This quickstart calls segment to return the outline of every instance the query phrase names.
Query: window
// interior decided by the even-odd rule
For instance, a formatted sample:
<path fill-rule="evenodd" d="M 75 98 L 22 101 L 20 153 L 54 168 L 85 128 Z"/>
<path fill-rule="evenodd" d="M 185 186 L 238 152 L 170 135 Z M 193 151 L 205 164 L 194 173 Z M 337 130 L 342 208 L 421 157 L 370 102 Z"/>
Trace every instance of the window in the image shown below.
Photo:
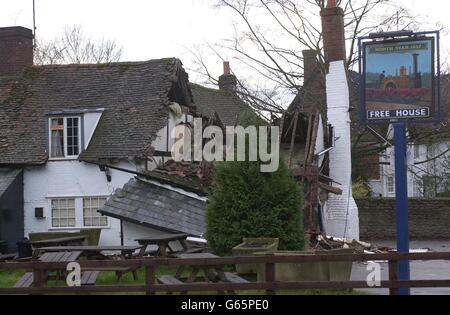
<path fill-rule="evenodd" d="M 416 159 L 416 160 L 420 158 L 420 146 L 418 145 L 414 145 L 414 159 Z"/>
<path fill-rule="evenodd" d="M 51 158 L 58 158 L 75 157 L 80 154 L 81 141 L 80 130 L 80 117 L 61 117 L 59 118 L 50 118 L 50 154 Z"/>
<path fill-rule="evenodd" d="M 75 212 L 75 199 L 51 199 L 52 217 L 52 227 L 56 228 L 71 227 L 76 227 Z"/>
<path fill-rule="evenodd" d="M 388 194 L 392 194 L 395 193 L 395 181 L 394 176 L 388 176 L 387 179 L 387 190 Z"/>
<path fill-rule="evenodd" d="M 84 226 L 89 227 L 101 227 L 108 226 L 108 222 L 107 217 L 100 214 L 97 210 L 101 209 L 106 202 L 106 198 L 96 197 L 91 198 L 83 198 L 83 221 Z"/>

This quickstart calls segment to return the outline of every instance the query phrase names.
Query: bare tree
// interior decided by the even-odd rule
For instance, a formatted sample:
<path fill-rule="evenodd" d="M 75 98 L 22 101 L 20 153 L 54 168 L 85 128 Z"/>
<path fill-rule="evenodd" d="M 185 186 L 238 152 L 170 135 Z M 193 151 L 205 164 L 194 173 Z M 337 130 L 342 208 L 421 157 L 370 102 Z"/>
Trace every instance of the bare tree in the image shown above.
<path fill-rule="evenodd" d="M 428 151 L 428 156 L 426 160 L 417 163 L 408 169 L 412 174 L 415 185 L 421 197 L 426 197 L 430 198 L 439 197 L 450 197 L 450 149 L 443 150 L 438 144 L 429 144 L 427 149 Z"/>
<path fill-rule="evenodd" d="M 223 60 L 232 55 L 235 64 L 234 68 L 238 69 L 238 94 L 256 110 L 266 116 L 282 117 L 295 96 L 301 95 L 302 99 L 316 97 L 315 93 L 309 93 L 305 88 L 302 50 L 306 49 L 315 51 L 324 76 L 325 64 L 323 52 L 321 19 L 319 13 L 326 5 L 326 0 L 216 0 L 217 9 L 231 11 L 235 19 L 233 25 L 234 35 L 217 43 L 209 43 L 191 49 L 194 65 L 191 70 L 199 76 L 203 84 L 217 84 L 217 79 L 213 72 L 211 65 L 218 64 L 217 59 Z M 338 0 L 337 3 L 343 8 L 347 43 L 347 66 L 349 70 L 350 91 L 352 107 L 356 107 L 358 100 L 358 75 L 354 70 L 358 62 L 358 51 L 357 38 L 371 33 L 406 30 L 418 31 L 429 27 L 443 29 L 440 23 L 430 25 L 424 17 L 412 15 L 406 8 L 400 6 L 397 0 Z M 372 157 L 379 154 L 393 145 L 392 141 L 388 141 L 387 126 L 376 128 L 362 128 L 357 125 L 356 111 L 353 111 L 353 148 L 355 176 L 362 176 L 358 169 L 366 169 L 368 159 L 375 161 Z M 429 129 L 419 128 L 417 132 L 410 132 L 410 142 L 413 143 L 438 137 L 450 137 L 450 119 L 448 114 L 443 124 Z M 450 98 L 448 76 L 443 81 L 444 93 L 443 97 L 444 103 Z"/>
<path fill-rule="evenodd" d="M 117 45 L 115 41 L 106 39 L 96 40 L 86 36 L 83 31 L 81 26 L 66 27 L 62 35 L 50 41 L 46 41 L 38 38 L 36 42 L 35 61 L 36 64 L 71 64 L 94 63 L 106 63 L 119 61 L 122 55 L 122 48 Z"/>
<path fill-rule="evenodd" d="M 192 49 L 194 67 L 192 70 L 201 76 L 206 83 L 217 84 L 216 78 L 211 75 L 211 66 L 205 63 L 205 54 L 211 61 L 215 58 L 224 59 L 224 55 L 232 55 L 239 69 L 245 69 L 248 75 L 240 74 L 239 91 L 258 110 L 264 109 L 281 114 L 292 99 L 300 90 L 303 83 L 303 61 L 302 50 L 308 49 L 317 52 L 320 64 L 324 64 L 320 12 L 326 5 L 326 0 L 216 0 L 216 6 L 220 9 L 226 9 L 232 12 L 237 19 L 234 25 L 234 36 L 214 44 L 208 44 Z M 341 0 L 337 2 L 344 10 L 348 54 L 347 59 L 348 68 L 352 69 L 358 61 L 357 38 L 376 31 L 387 31 L 403 29 L 417 29 L 419 25 L 414 17 L 405 9 L 398 6 L 396 0 Z"/>

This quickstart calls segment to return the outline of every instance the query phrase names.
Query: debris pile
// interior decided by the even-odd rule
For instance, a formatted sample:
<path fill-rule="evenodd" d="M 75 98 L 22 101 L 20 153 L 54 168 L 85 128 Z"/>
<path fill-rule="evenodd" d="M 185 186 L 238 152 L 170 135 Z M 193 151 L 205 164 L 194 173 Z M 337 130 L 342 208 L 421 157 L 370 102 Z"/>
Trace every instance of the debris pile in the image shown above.
<path fill-rule="evenodd" d="M 354 249 L 357 253 L 363 253 L 368 250 L 372 249 L 372 245 L 368 243 L 351 239 L 334 238 L 334 237 L 318 235 L 317 242 L 314 249 L 323 250 L 330 250 L 344 248 L 350 248 Z"/>
<path fill-rule="evenodd" d="M 384 246 L 377 247 L 379 246 L 365 242 L 352 239 L 345 239 L 332 237 L 328 236 L 324 236 L 320 235 L 317 239 L 314 249 L 319 250 L 331 250 L 345 248 L 350 248 L 354 249 L 356 253 L 373 254 L 384 254 L 397 251 L 393 247 Z M 422 249 L 411 249 L 410 252 L 413 253 L 426 253 L 432 250 L 428 248 L 424 248 Z"/>
<path fill-rule="evenodd" d="M 211 185 L 213 180 L 213 164 L 206 162 L 177 162 L 173 160 L 169 160 L 169 161 L 152 171 L 153 175 L 158 174 L 165 177 L 176 178 L 181 178 L 184 182 L 188 181 L 199 186 L 203 187 L 207 187 Z"/>

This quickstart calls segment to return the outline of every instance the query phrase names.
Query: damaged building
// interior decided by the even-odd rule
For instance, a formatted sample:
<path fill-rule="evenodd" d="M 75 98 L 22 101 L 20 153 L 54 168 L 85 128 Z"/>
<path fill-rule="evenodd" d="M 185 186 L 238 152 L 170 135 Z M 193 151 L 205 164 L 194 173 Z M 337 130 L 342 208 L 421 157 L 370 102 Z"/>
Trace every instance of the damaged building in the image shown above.
<path fill-rule="evenodd" d="M 316 51 L 308 50 L 303 52 L 304 62 L 304 83 L 299 93 L 287 111 L 277 123 L 282 130 L 281 143 L 281 152 L 293 173 L 303 185 L 305 194 L 304 217 L 304 223 L 307 230 L 310 234 L 317 235 L 324 233 L 335 237 L 359 239 L 359 228 L 358 209 L 352 194 L 351 130 L 349 89 L 345 62 L 346 58 L 343 10 L 331 3 L 321 13 L 324 42 L 325 68 L 318 61 L 318 55 Z"/>

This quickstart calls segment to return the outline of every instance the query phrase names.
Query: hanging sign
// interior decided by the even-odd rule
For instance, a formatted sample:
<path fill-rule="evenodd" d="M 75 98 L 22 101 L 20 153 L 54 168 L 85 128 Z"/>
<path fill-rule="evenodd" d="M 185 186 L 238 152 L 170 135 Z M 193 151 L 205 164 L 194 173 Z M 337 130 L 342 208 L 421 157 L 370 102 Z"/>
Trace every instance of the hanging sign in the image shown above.
<path fill-rule="evenodd" d="M 360 90 L 361 106 L 361 117 L 364 122 L 374 122 L 419 121 L 435 121 L 439 119 L 440 113 L 439 105 L 440 101 L 438 89 L 438 73 L 436 73 L 436 37 L 418 36 L 412 36 L 406 38 L 385 40 L 374 40 L 363 42 L 360 46 L 362 53 Z"/>

